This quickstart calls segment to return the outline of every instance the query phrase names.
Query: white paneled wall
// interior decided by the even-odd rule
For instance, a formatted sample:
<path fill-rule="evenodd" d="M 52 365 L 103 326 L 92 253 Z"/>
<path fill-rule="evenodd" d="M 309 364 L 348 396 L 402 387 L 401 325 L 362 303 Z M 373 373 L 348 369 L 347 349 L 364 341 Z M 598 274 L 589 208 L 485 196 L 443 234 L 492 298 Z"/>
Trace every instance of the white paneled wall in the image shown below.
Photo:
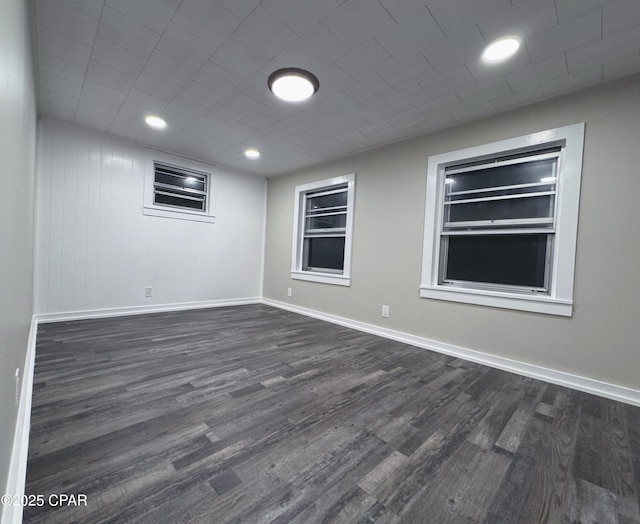
<path fill-rule="evenodd" d="M 38 147 L 36 271 L 36 314 L 46 314 L 187 303 L 254 298 L 260 296 L 264 217 L 265 183 L 264 179 L 204 165 L 198 167 L 213 174 L 213 189 L 216 206 L 216 222 L 208 223 L 142 215 L 145 164 L 153 161 L 154 153 L 138 144 L 52 120 L 44 120 L 39 123 Z M 179 157 L 170 160 L 177 165 L 194 164 Z M 153 297 L 145 298 L 146 286 L 153 287 Z"/>

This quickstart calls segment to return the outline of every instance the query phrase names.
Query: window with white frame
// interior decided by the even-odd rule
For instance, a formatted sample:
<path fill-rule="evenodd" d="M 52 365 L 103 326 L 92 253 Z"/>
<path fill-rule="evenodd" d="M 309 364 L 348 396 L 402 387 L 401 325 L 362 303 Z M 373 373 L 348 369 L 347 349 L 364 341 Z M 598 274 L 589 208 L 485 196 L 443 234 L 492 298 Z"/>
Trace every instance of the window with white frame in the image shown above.
<path fill-rule="evenodd" d="M 481 146 L 430 157 L 428 162 L 427 195 L 422 281 L 420 291 L 422 297 L 485 305 L 568 316 L 572 315 L 574 268 L 584 129 L 584 123 L 565 127 Z"/>
<path fill-rule="evenodd" d="M 291 274 L 292 278 L 346 286 L 350 285 L 351 247 L 355 175 L 351 174 L 308 184 L 297 186 L 295 192 L 294 232 Z"/>
<path fill-rule="evenodd" d="M 180 166 L 163 161 L 153 160 L 146 174 L 145 183 L 145 199 L 143 213 L 149 215 L 183 219 L 210 222 L 214 221 L 211 186 L 212 178 L 210 173 L 190 167 Z"/>

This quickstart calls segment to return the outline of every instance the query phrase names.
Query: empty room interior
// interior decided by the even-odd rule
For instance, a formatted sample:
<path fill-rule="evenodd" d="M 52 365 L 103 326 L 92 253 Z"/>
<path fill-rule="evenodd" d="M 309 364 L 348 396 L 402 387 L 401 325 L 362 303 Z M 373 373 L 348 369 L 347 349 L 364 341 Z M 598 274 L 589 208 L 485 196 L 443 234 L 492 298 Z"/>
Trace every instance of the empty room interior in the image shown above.
<path fill-rule="evenodd" d="M 620 0 L 3 0 L 0 21 L 0 152 L 4 164 L 0 197 L 0 472 L 2 524 L 91 522 L 316 523 L 640 523 L 640 1 Z"/>

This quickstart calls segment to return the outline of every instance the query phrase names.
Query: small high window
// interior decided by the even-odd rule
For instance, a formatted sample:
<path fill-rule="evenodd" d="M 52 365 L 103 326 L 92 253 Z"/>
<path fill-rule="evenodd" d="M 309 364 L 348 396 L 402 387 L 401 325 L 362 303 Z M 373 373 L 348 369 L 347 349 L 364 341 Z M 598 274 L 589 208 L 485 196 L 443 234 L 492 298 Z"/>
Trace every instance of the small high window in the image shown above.
<path fill-rule="evenodd" d="M 571 316 L 576 235 L 584 124 L 567 127 L 429 158 L 427 204 L 421 296 L 425 297 Z"/>
<path fill-rule="evenodd" d="M 208 184 L 208 175 L 159 163 L 154 163 L 154 204 L 156 205 L 202 212 L 206 212 L 207 208 Z"/>
<path fill-rule="evenodd" d="M 212 175 L 193 166 L 180 166 L 157 159 L 150 162 L 145 177 L 145 191 L 143 213 L 148 215 L 199 221 L 213 222 L 215 220 L 212 202 Z"/>
<path fill-rule="evenodd" d="M 295 233 L 292 260 L 292 278 L 342 285 L 350 285 L 350 269 L 353 204 L 353 195 L 355 179 L 354 174 L 295 187 L 296 197 L 294 229 Z"/>

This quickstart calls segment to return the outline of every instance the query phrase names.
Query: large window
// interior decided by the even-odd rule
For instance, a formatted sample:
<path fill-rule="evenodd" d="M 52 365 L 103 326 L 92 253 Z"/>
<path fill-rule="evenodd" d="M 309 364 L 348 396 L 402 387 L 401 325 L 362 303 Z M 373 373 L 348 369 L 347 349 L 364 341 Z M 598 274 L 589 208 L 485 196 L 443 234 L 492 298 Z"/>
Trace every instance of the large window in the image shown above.
<path fill-rule="evenodd" d="M 147 215 L 210 222 L 215 220 L 212 197 L 212 175 L 193 162 L 185 160 L 185 165 L 177 165 L 171 162 L 166 155 L 156 152 L 153 159 L 149 159 L 147 169 L 145 173 L 145 189 L 143 213 Z"/>
<path fill-rule="evenodd" d="M 429 158 L 427 181 L 427 204 L 421 296 L 425 297 L 570 316 L 572 312 L 573 279 L 584 124 L 578 124 L 536 134 L 436 156 Z"/>
<path fill-rule="evenodd" d="M 355 176 L 353 174 L 295 187 L 295 196 L 294 234 L 291 278 L 341 285 L 350 285 L 350 274 L 351 242 Z"/>

